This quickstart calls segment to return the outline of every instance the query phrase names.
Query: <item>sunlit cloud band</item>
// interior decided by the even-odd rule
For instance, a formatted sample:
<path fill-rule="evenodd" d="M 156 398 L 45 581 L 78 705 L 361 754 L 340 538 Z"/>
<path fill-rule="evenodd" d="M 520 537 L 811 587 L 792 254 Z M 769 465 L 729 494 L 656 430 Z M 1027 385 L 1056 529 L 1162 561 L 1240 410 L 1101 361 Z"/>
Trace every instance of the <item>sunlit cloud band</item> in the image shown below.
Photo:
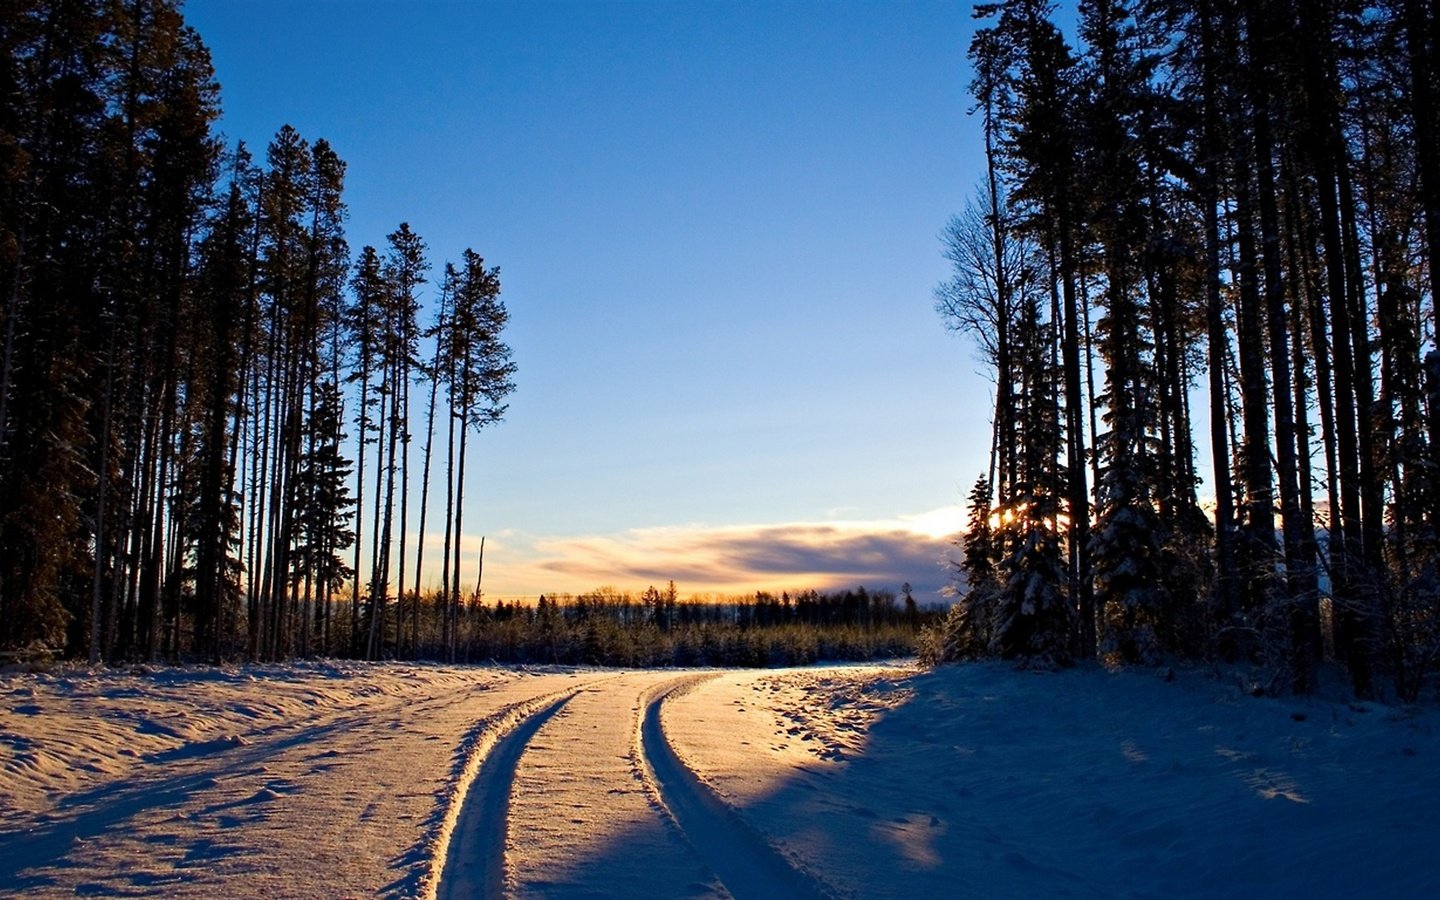
<path fill-rule="evenodd" d="M 542 592 L 576 593 L 602 586 L 635 591 L 674 580 L 683 594 L 852 588 L 861 585 L 873 589 L 894 591 L 907 581 L 921 602 L 936 599 L 950 579 L 949 559 L 954 555 L 953 536 L 959 529 L 961 512 L 957 506 L 881 521 L 837 521 L 717 527 L 701 526 L 632 529 L 618 534 L 527 539 L 517 534 L 498 534 L 486 556 L 486 594 L 527 596 Z"/>

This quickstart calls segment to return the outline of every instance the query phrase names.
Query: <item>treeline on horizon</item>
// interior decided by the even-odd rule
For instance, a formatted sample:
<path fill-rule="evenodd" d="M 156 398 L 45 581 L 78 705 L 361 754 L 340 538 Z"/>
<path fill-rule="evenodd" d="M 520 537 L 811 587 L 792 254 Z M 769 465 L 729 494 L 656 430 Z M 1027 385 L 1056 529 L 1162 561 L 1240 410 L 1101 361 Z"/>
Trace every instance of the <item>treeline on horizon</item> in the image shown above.
<path fill-rule="evenodd" d="M 423 240 L 402 223 L 379 249 L 367 245 L 352 259 L 345 231 L 344 162 L 328 143 L 282 127 L 258 163 L 243 143 L 226 149 L 212 127 L 220 113 L 218 87 L 204 42 L 183 20 L 178 0 L 12 0 L 0 5 L 0 490 L 0 650 L 44 649 L 91 660 L 271 659 L 320 653 L 376 658 L 418 648 L 420 572 L 428 565 L 440 571 L 438 652 L 454 654 L 463 602 L 460 575 L 468 439 L 502 417 L 515 370 L 502 335 L 508 319 L 497 270 L 470 249 L 434 277 Z M 428 508 L 444 494 L 441 565 L 423 557 Z M 421 319 L 421 286 L 433 278 L 438 299 Z M 421 487 L 419 508 L 409 508 L 412 483 Z"/>
<path fill-rule="evenodd" d="M 914 656 L 921 629 L 936 626 L 945 613 L 939 608 L 920 608 L 905 585 L 900 598 L 888 591 L 847 590 L 725 596 L 705 595 L 681 599 L 672 581 L 663 590 L 650 587 L 638 595 L 606 588 L 582 594 L 541 596 L 535 603 L 483 603 L 473 594 L 460 613 L 453 653 L 445 656 L 457 662 L 482 662 L 626 666 L 786 666 L 828 661 L 866 661 Z M 421 599 L 419 656 L 437 658 L 446 650 L 436 606 L 429 597 Z"/>
<path fill-rule="evenodd" d="M 1053 3 L 1013 0 L 974 7 L 981 26 L 968 49 L 986 168 L 976 199 L 943 234 L 954 276 L 937 290 L 937 306 L 952 327 L 975 337 L 996 385 L 990 465 L 975 484 L 963 550 L 964 596 L 926 645 L 933 660 L 996 656 L 1051 666 L 1099 656 L 1127 663 L 1186 657 L 1260 663 L 1276 675 L 1270 688 L 1310 692 L 1326 659 L 1342 665 L 1361 698 L 1391 686 L 1399 697 L 1414 699 L 1440 656 L 1440 372 L 1432 275 L 1440 234 L 1440 149 L 1435 111 L 1440 12 L 1425 0 L 1081 0 L 1076 45 L 1056 25 Z M 1202 472 L 1215 496 L 1213 514 L 1197 495 Z"/>

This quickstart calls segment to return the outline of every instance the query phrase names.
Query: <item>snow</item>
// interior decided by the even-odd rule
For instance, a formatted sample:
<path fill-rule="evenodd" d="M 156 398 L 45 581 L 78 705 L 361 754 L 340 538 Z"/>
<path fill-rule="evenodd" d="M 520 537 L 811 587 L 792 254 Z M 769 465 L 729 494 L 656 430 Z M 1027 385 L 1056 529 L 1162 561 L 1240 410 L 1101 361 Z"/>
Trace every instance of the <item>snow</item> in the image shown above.
<path fill-rule="evenodd" d="M 1412 710 L 1314 700 L 1251 698 L 1239 685 L 1184 671 L 1174 683 L 1135 672 L 1113 674 L 1096 669 L 1024 674 L 1002 665 L 975 665 L 870 682 L 859 672 L 734 673 L 715 678 L 666 709 L 674 742 L 701 777 L 777 843 L 835 883 L 866 897 L 959 896 L 1440 896 L 1440 864 L 1430 850 L 1440 833 L 1440 748 L 1432 709 Z"/>
<path fill-rule="evenodd" d="M 1433 706 L 1406 708 L 1311 698 L 1254 698 L 1243 681 L 1204 670 L 1019 672 L 998 663 L 925 670 L 881 665 L 723 671 L 538 669 L 329 662 L 233 668 L 0 674 L 0 895 L 51 896 L 457 897 L 1050 896 L 1440 896 L 1440 744 Z"/>

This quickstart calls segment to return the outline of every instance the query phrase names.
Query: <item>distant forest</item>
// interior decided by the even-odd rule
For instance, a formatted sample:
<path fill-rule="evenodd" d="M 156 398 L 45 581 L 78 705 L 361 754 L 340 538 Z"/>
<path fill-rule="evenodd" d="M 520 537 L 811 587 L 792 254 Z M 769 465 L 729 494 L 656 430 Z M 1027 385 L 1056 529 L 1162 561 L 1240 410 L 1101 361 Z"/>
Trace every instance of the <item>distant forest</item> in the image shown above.
<path fill-rule="evenodd" d="M 680 598 L 673 581 L 662 591 L 652 586 L 637 596 L 605 588 L 575 596 L 541 597 L 537 604 L 469 604 L 462 614 L 454 660 L 466 662 L 548 663 L 629 666 L 770 666 L 801 665 L 824 661 L 863 661 L 913 656 L 921 630 L 938 627 L 943 610 L 919 607 L 905 584 L 900 601 L 890 592 L 859 589 L 822 593 L 811 590 L 777 595 L 761 591 L 753 595 Z"/>
<path fill-rule="evenodd" d="M 980 27 L 969 48 L 976 122 L 985 142 L 984 175 L 975 199 L 943 233 L 954 276 L 937 290 L 938 308 L 952 327 L 975 338 L 996 386 L 990 466 L 975 483 L 963 546 L 964 596 L 926 646 L 931 659 L 997 656 L 1052 666 L 1094 657 L 1134 663 L 1180 658 L 1258 662 L 1275 675 L 1268 688 L 1311 692 L 1327 659 L 1343 667 L 1361 698 L 1386 690 L 1414 699 L 1440 656 L 1440 370 L 1432 275 L 1440 234 L 1440 147 L 1436 116 L 1440 13 L 1430 0 L 1081 0 L 1074 45 L 1056 23 L 1055 5 L 1037 0 L 978 4 Z"/>
<path fill-rule="evenodd" d="M 41 649 L 97 660 L 274 658 L 321 653 L 374 657 L 417 649 L 420 577 L 426 528 L 445 532 L 434 650 L 453 654 L 462 598 L 459 574 L 467 440 L 503 416 L 513 377 L 498 271 L 471 250 L 433 275 L 423 240 L 404 224 L 352 260 L 345 232 L 344 163 L 328 143 L 283 127 L 257 161 L 243 143 L 226 149 L 211 128 L 219 114 L 217 85 L 206 46 L 183 21 L 177 0 L 12 0 L 0 5 L 0 322 L 0 648 Z M 422 322 L 418 291 L 432 277 L 441 299 Z M 425 522 L 430 492 L 445 496 L 445 522 Z M 422 490 L 418 511 L 407 504 L 416 483 Z"/>

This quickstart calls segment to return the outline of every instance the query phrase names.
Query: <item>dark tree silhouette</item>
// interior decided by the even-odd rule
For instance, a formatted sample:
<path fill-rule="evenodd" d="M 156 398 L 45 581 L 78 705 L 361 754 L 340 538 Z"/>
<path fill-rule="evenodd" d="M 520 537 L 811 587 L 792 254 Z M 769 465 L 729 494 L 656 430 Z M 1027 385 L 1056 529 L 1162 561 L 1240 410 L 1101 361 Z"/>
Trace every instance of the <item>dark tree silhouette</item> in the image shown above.
<path fill-rule="evenodd" d="M 1023 266 L 1050 290 L 1049 309 L 1025 299 L 1025 277 L 1015 282 L 1015 319 L 998 319 L 994 279 L 976 279 L 976 224 L 945 237 L 957 275 L 940 290 L 947 322 L 975 335 L 1000 384 L 1015 386 L 1013 408 L 997 409 L 992 443 L 1001 583 L 994 654 L 1058 661 L 1054 643 L 1034 644 L 1037 598 L 1065 609 L 1048 627 L 1069 629 L 1070 647 L 1127 660 L 1200 655 L 1265 662 L 1295 692 L 1312 690 L 1328 647 L 1362 697 L 1378 692 L 1382 672 L 1408 697 L 1440 658 L 1436 589 L 1435 405 L 1428 374 L 1435 314 L 1429 267 L 1436 226 L 1434 124 L 1436 15 L 1429 5 L 1398 0 L 1357 11 L 1339 4 L 1086 0 L 1078 5 L 1078 54 L 1071 52 L 1047 3 L 1011 0 L 975 7 L 987 25 L 971 45 L 975 93 L 987 150 L 988 226 L 1036 242 L 1043 264 Z M 1199 512 L 1197 448 L 1188 397 L 1203 382 L 1209 393 L 1209 486 L 1214 494 L 1213 531 Z M 1078 373 L 1096 355 L 1105 369 L 1099 394 Z M 1012 382 L 997 350 L 1002 335 L 1015 356 Z M 1085 456 L 1094 464 L 1095 496 L 1087 490 Z M 1055 559 L 1069 559 L 1062 578 L 1053 576 Z M 1103 310 L 1092 329 L 1086 304 Z M 1014 447 L 1013 469 L 1000 449 Z"/>

